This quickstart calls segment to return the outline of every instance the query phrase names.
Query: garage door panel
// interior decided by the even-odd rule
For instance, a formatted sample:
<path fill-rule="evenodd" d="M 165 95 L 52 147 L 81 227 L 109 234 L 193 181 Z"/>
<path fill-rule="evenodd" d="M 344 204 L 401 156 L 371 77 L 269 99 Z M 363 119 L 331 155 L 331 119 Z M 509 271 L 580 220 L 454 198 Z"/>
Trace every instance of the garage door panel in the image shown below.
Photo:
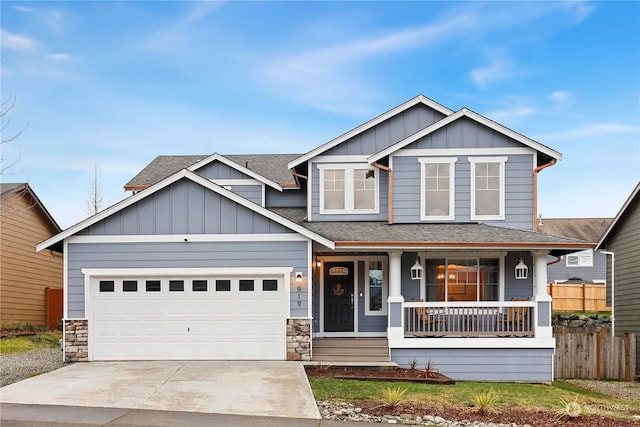
<path fill-rule="evenodd" d="M 145 286 L 146 279 L 134 278 L 108 278 L 114 281 L 113 291 L 99 292 L 98 281 L 92 282 L 91 332 L 92 358 L 96 360 L 208 359 L 214 360 L 239 359 L 248 360 L 271 359 L 283 360 L 286 354 L 285 323 L 287 311 L 285 305 L 285 291 L 282 277 L 268 277 L 268 287 L 277 291 L 263 291 L 263 277 L 246 278 L 211 277 L 199 279 L 199 291 L 194 291 L 192 278 L 161 279 L 160 292 L 147 292 Z M 182 288 L 178 282 L 178 291 L 169 292 L 169 281 L 185 281 Z M 134 280 L 138 283 L 136 291 L 123 292 L 123 281 L 128 281 L 129 291 Z M 149 280 L 157 285 L 158 279 Z M 241 291 L 241 279 L 243 289 L 254 289 Z M 206 288 L 202 285 L 206 279 Z"/>

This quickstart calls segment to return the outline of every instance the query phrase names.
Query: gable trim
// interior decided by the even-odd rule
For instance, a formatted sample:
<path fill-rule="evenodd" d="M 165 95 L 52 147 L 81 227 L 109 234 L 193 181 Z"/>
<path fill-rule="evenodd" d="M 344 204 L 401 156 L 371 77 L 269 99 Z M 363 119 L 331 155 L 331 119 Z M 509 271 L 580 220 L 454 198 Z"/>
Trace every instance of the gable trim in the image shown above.
<path fill-rule="evenodd" d="M 488 127 L 504 135 L 551 157 L 558 160 L 563 157 L 560 153 L 531 139 L 466 108 L 463 108 L 424 129 L 390 146 L 379 152 L 368 157 L 367 162 L 373 163 L 389 155 L 426 136 L 464 116 Z"/>
<path fill-rule="evenodd" d="M 281 185 L 251 170 L 240 165 L 217 153 L 215 153 L 188 167 L 187 170 L 193 172 L 197 172 L 198 169 L 211 163 L 216 160 L 242 173 L 251 177 L 256 180 L 281 192 L 284 190 Z"/>
<path fill-rule="evenodd" d="M 180 171 L 143 191 L 131 196 L 95 215 L 36 245 L 36 251 L 40 251 L 68 238 L 82 230 L 122 210 L 159 191 L 184 178 L 188 179 L 214 192 L 294 231 L 331 249 L 335 247 L 334 242 L 327 239 L 242 197 L 187 169 Z"/>
<path fill-rule="evenodd" d="M 288 163 L 287 168 L 292 169 L 332 148 L 361 133 L 385 121 L 401 112 L 419 104 L 423 104 L 447 116 L 453 113 L 453 111 L 442 105 L 422 95 L 419 95 L 402 104 L 380 115 L 326 143 L 312 150 L 300 157 Z"/>
<path fill-rule="evenodd" d="M 187 242 L 191 243 L 206 242 L 245 242 L 268 241 L 308 241 L 307 238 L 296 233 L 275 233 L 273 234 L 183 234 L 159 235 L 79 235 L 67 237 L 66 241 L 71 244 L 102 243 L 166 243 Z"/>
<path fill-rule="evenodd" d="M 619 211 L 616 216 L 607 228 L 600 239 L 595 249 L 597 250 L 602 248 L 606 241 L 609 236 L 617 226 L 617 225 L 626 212 L 626 211 L 637 196 L 639 196 L 640 190 L 640 181 L 636 186 Z"/>

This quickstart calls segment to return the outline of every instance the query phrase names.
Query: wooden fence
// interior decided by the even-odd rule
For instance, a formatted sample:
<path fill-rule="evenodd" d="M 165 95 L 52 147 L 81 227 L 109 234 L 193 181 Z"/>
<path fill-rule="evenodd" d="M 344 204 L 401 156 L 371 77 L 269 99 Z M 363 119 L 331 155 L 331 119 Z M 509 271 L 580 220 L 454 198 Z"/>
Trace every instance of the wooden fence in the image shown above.
<path fill-rule="evenodd" d="M 602 284 L 553 284 L 551 283 L 547 285 L 547 292 L 552 298 L 552 310 L 559 311 L 609 311 L 612 309 L 606 305 L 606 286 Z"/>
<path fill-rule="evenodd" d="M 636 360 L 636 334 L 625 333 L 623 337 L 612 337 L 610 328 L 576 328 L 554 327 L 554 334 L 556 341 L 556 349 L 554 359 L 554 378 L 559 379 L 581 378 L 586 379 L 619 379 L 630 381 L 634 379 Z"/>

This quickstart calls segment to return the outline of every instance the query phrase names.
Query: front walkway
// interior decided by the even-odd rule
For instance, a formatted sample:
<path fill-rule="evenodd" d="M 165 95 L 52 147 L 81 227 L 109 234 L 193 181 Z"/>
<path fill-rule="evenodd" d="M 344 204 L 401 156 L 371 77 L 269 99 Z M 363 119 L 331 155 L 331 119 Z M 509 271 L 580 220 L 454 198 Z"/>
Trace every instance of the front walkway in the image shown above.
<path fill-rule="evenodd" d="M 100 362 L 78 363 L 7 386 L 0 389 L 0 402 L 30 405 L 57 405 L 209 413 L 316 419 L 320 416 L 305 373 L 302 364 L 293 362 L 277 362 L 249 361 L 245 362 L 211 361 L 138 361 L 134 362 Z"/>

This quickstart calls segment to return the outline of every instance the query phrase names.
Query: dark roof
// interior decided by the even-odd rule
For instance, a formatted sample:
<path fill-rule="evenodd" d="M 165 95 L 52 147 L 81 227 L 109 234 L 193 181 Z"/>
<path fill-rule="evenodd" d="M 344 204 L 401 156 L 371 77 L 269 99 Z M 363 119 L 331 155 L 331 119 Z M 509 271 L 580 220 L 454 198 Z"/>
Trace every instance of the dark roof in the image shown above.
<path fill-rule="evenodd" d="M 411 247 L 422 245 L 426 247 L 465 247 L 469 246 L 498 248 L 503 247 L 529 249 L 542 248 L 551 249 L 552 254 L 556 255 L 575 252 L 577 249 L 593 247 L 591 243 L 577 239 L 521 230 L 499 227 L 477 223 L 427 223 L 389 224 L 385 222 L 308 222 L 304 220 L 307 211 L 302 208 L 271 208 L 272 211 L 324 237 L 336 242 L 336 246 L 340 246 L 339 242 L 349 242 L 356 246 L 361 242 L 373 246 L 372 241 L 383 247 L 391 244 L 399 246 L 405 245 Z"/>
<path fill-rule="evenodd" d="M 550 235 L 568 237 L 594 243 L 599 241 L 600 238 L 613 219 L 611 218 L 543 218 L 542 223 L 538 227 L 538 231 Z"/>
<path fill-rule="evenodd" d="M 241 154 L 239 155 L 222 155 L 226 158 L 266 178 L 279 184 L 290 185 L 296 183 L 291 173 L 287 168 L 287 163 L 292 160 L 300 156 L 299 154 Z M 128 182 L 124 186 L 126 190 L 148 187 L 181 170 L 189 167 L 201 160 L 210 156 L 208 155 L 162 155 L 157 157 Z"/>

